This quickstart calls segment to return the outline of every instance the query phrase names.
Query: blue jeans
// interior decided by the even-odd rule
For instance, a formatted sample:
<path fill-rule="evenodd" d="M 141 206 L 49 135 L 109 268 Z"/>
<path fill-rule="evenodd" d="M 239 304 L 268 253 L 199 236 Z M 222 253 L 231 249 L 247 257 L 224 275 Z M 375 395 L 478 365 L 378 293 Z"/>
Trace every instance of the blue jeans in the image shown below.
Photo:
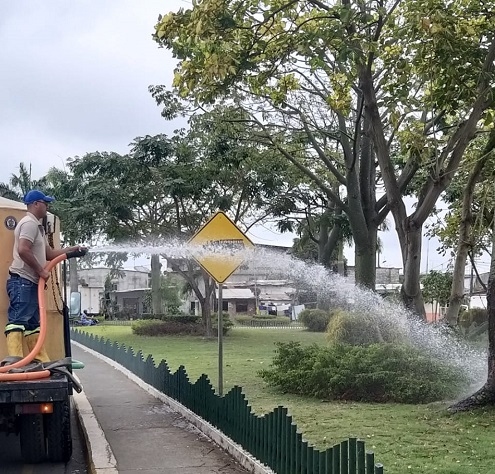
<path fill-rule="evenodd" d="M 7 281 L 7 292 L 10 302 L 8 310 L 8 321 L 5 330 L 6 334 L 12 331 L 24 331 L 33 333 L 39 331 L 40 319 L 38 299 L 38 285 L 24 278 L 15 276 L 11 276 Z"/>

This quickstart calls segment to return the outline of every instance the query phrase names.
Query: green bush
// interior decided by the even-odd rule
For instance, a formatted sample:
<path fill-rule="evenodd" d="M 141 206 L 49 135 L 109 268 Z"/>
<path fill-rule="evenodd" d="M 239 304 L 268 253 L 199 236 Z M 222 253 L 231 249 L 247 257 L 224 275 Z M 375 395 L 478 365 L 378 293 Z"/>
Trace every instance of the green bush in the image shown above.
<path fill-rule="evenodd" d="M 234 324 L 230 318 L 230 317 L 229 313 L 225 312 L 223 312 L 222 323 L 223 331 L 222 331 L 224 335 L 226 335 L 234 325 Z M 218 333 L 218 313 L 215 312 L 211 317 L 212 319 L 212 329 L 215 334 Z"/>
<path fill-rule="evenodd" d="M 186 323 L 178 321 L 165 321 L 157 319 L 150 320 L 143 320 L 135 321 L 132 325 L 133 334 L 147 336 L 158 336 L 174 334 L 198 335 L 203 333 L 203 329 L 201 324 L 190 322 Z"/>
<path fill-rule="evenodd" d="M 426 403 L 455 397 L 467 386 L 467 380 L 449 366 L 424 354 L 419 350 L 411 346 L 392 344 L 374 344 L 366 346 L 354 346 L 346 344 L 336 344 L 326 347 L 315 345 L 304 347 L 295 342 L 277 344 L 276 354 L 269 369 L 263 370 L 258 374 L 272 386 L 284 392 L 312 396 L 329 400 L 348 400 L 370 402 Z"/>
<path fill-rule="evenodd" d="M 300 313 L 298 318 L 304 325 L 309 331 L 316 332 L 324 332 L 326 329 L 331 317 L 330 313 L 326 311 L 318 309 L 305 309 Z"/>
<path fill-rule="evenodd" d="M 185 324 L 196 324 L 201 322 L 201 317 L 199 316 L 183 314 L 178 314 L 180 315 L 163 315 L 160 319 L 163 321 L 179 322 Z"/>
<path fill-rule="evenodd" d="M 141 316 L 142 319 L 149 319 L 169 321 L 177 321 L 186 323 L 190 322 L 194 323 L 199 321 L 201 317 L 197 316 L 183 313 L 178 313 L 174 314 L 166 313 L 155 314 L 149 313 L 143 313 Z"/>
<path fill-rule="evenodd" d="M 472 308 L 460 314 L 459 321 L 459 325 L 465 329 L 469 328 L 473 325 L 478 326 L 487 322 L 488 320 L 488 314 L 487 309 L 483 308 Z"/>
<path fill-rule="evenodd" d="M 377 317 L 369 314 L 349 312 L 338 309 L 333 311 L 331 319 L 327 327 L 327 340 L 332 343 L 343 343 L 353 345 L 366 345 L 385 342 L 399 342 L 404 341 L 404 334 L 397 325 L 393 324 L 390 320 Z"/>

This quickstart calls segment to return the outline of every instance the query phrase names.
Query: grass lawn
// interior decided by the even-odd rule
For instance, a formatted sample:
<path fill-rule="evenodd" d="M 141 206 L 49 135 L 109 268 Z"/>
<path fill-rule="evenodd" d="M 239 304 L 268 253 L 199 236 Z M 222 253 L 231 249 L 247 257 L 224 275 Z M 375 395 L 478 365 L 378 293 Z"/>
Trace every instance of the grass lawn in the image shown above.
<path fill-rule="evenodd" d="M 394 474 L 412 473 L 471 474 L 484 474 L 495 473 L 495 410 L 479 410 L 472 413 L 449 415 L 446 411 L 447 404 L 411 405 L 328 402 L 300 396 L 281 394 L 267 386 L 257 374 L 258 370 L 269 365 L 273 356 L 274 342 L 296 340 L 304 344 L 325 343 L 324 334 L 291 329 L 252 329 L 234 328 L 224 339 L 224 394 L 234 385 L 241 385 L 255 412 L 259 414 L 269 411 L 280 404 L 287 407 L 305 438 L 317 447 L 326 447 L 354 435 L 366 441 L 367 448 L 375 450 L 377 462 L 382 462 L 387 473 Z M 217 341 L 191 337 L 154 337 L 134 336 L 128 326 L 102 326 L 83 328 L 83 329 L 142 351 L 145 355 L 152 354 L 156 363 L 165 359 L 173 370 L 184 364 L 192 381 L 204 373 L 209 375 L 213 385 L 217 388 Z"/>

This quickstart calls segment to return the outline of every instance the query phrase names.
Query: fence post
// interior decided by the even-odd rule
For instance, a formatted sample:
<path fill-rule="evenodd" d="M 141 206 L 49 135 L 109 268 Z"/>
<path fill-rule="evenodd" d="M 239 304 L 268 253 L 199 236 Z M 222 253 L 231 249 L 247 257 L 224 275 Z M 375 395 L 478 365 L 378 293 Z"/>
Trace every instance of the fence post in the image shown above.
<path fill-rule="evenodd" d="M 332 465 L 333 463 L 333 473 L 331 474 L 341 474 L 340 465 L 340 452 L 341 448 L 340 445 L 335 445 L 333 448 Z"/>
<path fill-rule="evenodd" d="M 335 473 L 333 463 L 334 451 L 332 446 L 325 451 L 325 460 L 326 470 L 325 474 L 338 474 L 340 473 Z"/>
<path fill-rule="evenodd" d="M 357 474 L 366 474 L 365 448 L 365 444 L 363 440 L 358 440 L 357 443 Z"/>
<path fill-rule="evenodd" d="M 381 464 L 376 464 L 375 466 L 375 470 L 374 474 L 383 474 L 384 470 L 383 465 Z"/>
<path fill-rule="evenodd" d="M 341 451 L 340 453 L 341 457 L 341 461 L 340 472 L 346 474 L 348 473 L 349 450 L 349 442 L 346 440 L 341 443 Z"/>
<path fill-rule="evenodd" d="M 374 463 L 375 465 L 374 458 L 374 453 L 370 451 L 366 452 L 366 474 L 375 474 L 374 471 Z"/>

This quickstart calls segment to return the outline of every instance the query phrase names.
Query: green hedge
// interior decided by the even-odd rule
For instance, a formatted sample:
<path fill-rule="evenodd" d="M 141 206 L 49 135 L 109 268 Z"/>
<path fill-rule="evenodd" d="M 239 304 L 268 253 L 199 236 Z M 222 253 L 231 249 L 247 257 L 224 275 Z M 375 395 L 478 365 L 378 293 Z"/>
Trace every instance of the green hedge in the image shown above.
<path fill-rule="evenodd" d="M 327 311 L 319 309 L 305 309 L 298 315 L 298 320 L 301 321 L 308 330 L 314 332 L 324 332 L 326 329 L 332 315 Z"/>
<path fill-rule="evenodd" d="M 315 345 L 304 347 L 295 342 L 277 344 L 276 354 L 270 368 L 259 372 L 260 376 L 272 386 L 286 393 L 312 396 L 327 400 L 348 400 L 370 402 L 426 403 L 456 397 L 467 385 L 467 380 L 452 368 L 441 362 L 426 355 L 412 346 L 392 344 L 374 344 L 365 346 L 342 344 L 336 344 L 326 347 Z"/>
<path fill-rule="evenodd" d="M 199 335 L 204 332 L 202 325 L 195 323 L 186 323 L 178 321 L 166 321 L 155 319 L 150 320 L 143 320 L 135 321 L 132 325 L 133 334 L 147 336 L 160 336 L 170 334 L 176 334 Z"/>
<path fill-rule="evenodd" d="M 367 345 L 376 343 L 389 342 L 397 343 L 406 341 L 406 334 L 402 331 L 398 325 L 386 318 L 381 318 L 370 314 L 349 312 L 338 309 L 333 312 L 327 327 L 327 340 L 331 343 L 342 343 L 354 345 Z"/>
<path fill-rule="evenodd" d="M 203 335 L 205 331 L 200 317 L 194 316 L 168 316 L 161 319 L 154 319 L 138 320 L 132 323 L 132 330 L 134 334 L 149 336 L 160 336 L 170 334 L 199 335 Z M 230 320 L 227 313 L 224 313 L 223 322 L 223 335 L 227 334 L 233 324 Z M 212 328 L 214 332 L 218 332 L 217 315 L 212 315 Z"/>

